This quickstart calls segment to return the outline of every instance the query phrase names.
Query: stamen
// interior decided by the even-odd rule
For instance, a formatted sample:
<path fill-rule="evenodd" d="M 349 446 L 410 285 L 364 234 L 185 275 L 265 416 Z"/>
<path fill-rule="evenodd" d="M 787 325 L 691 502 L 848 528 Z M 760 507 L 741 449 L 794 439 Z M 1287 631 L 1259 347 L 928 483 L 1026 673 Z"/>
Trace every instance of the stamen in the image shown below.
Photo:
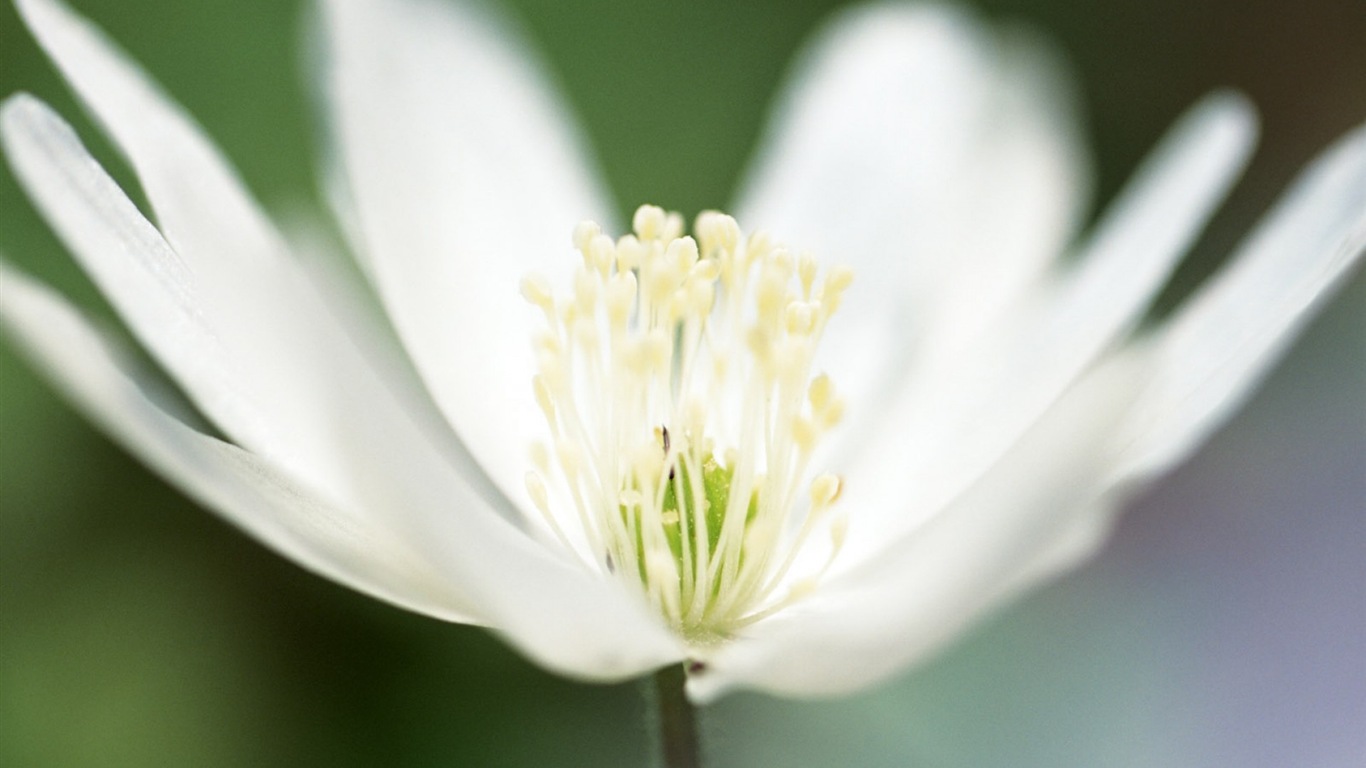
<path fill-rule="evenodd" d="M 828 375 L 811 376 L 816 346 L 853 278 L 850 269 L 836 266 L 823 274 L 812 255 L 793 256 L 761 231 L 746 237 L 732 217 L 711 210 L 698 216 L 692 237 L 684 235 L 681 215 L 644 205 L 633 216 L 633 233 L 614 240 L 591 221 L 576 226 L 571 240 L 582 258 L 567 295 L 557 295 L 546 277 L 530 274 L 521 282 L 521 294 L 544 315 L 546 328 L 532 339 L 538 367 L 532 391 L 548 425 L 551 442 L 534 446 L 526 493 L 554 536 L 590 563 L 634 585 L 681 634 L 695 644 L 721 638 L 801 598 L 825 575 L 845 539 L 848 518 L 832 515 L 843 481 L 827 473 L 810 481 L 809 494 L 800 492 L 815 446 L 840 422 L 844 407 Z M 821 569 L 794 579 L 792 572 L 814 531 L 829 531 L 830 553 Z"/>

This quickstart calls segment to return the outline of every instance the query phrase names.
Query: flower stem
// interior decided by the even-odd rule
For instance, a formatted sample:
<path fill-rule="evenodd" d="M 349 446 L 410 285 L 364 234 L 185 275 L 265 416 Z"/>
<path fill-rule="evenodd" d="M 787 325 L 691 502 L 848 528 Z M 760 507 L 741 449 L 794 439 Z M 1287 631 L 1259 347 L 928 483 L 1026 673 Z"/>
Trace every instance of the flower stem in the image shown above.
<path fill-rule="evenodd" d="M 682 664 L 662 668 L 655 675 L 657 710 L 659 721 L 659 744 L 665 768 L 697 768 L 701 766 L 696 710 L 685 695 L 686 672 Z"/>

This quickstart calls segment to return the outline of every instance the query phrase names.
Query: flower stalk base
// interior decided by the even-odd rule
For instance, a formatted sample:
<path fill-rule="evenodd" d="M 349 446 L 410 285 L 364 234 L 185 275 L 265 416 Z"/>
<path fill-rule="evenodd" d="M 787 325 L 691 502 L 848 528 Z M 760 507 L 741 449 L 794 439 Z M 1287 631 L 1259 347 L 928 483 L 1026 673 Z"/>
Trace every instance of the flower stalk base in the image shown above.
<path fill-rule="evenodd" d="M 683 665 L 672 665 L 661 669 L 654 676 L 657 715 L 659 720 L 658 739 L 662 767 L 667 768 L 700 768 L 701 762 L 696 710 L 685 694 L 686 673 Z"/>

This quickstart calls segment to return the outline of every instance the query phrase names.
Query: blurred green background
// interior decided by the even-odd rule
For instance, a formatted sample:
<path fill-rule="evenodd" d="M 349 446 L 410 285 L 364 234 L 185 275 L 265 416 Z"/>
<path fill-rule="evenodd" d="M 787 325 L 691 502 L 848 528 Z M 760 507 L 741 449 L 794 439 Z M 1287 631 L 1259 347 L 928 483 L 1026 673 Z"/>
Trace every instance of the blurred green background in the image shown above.
<path fill-rule="evenodd" d="M 1366 281 L 1359 272 L 1243 414 L 1197 458 L 1137 503 L 1100 559 L 992 619 L 942 657 L 860 697 L 812 704 L 736 695 L 705 713 L 711 756 L 722 766 L 1347 766 L 1366 754 L 1366 496 Z M 576 685 L 539 672 L 484 632 L 406 614 L 313 577 L 246 539 L 157 480 L 83 422 L 0 343 L 0 766 L 412 766 L 643 765 L 649 760 L 638 687 Z M 1366 115 L 1366 11 L 1359 0 L 1111 0 L 991 0 L 974 5 L 989 18 L 1023 19 L 1049 34 L 1076 64 L 1097 157 L 1101 198 L 1110 196 L 1177 113 L 1210 88 L 1232 85 L 1249 93 L 1264 114 L 1264 142 L 1251 171 L 1179 276 L 1170 301 L 1208 273 L 1303 161 Z M 623 212 L 646 200 L 689 212 L 726 205 L 791 55 L 836 1 L 509 0 L 583 119 Z M 206 126 L 263 201 L 275 211 L 316 208 L 310 116 L 300 63 L 302 3 L 278 0 L 78 0 L 72 4 L 108 30 Z M 39 220 L 7 171 L 0 173 L 0 251 L 90 306 L 99 299 Z M 7 5 L 0 8 L 0 94 L 27 89 L 54 104 L 127 181 Z"/>

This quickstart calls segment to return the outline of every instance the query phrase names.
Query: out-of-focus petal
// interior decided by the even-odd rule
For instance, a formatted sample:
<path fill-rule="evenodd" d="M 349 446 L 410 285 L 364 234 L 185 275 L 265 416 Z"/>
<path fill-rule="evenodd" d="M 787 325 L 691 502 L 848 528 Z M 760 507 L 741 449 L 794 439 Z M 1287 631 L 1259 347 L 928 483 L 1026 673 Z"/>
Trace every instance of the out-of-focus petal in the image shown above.
<path fill-rule="evenodd" d="M 0 262 L 0 321 L 37 364 L 82 411 L 122 445 L 177 486 L 271 548 L 308 569 L 358 591 L 417 612 L 456 622 L 479 623 L 476 604 L 454 585 L 444 581 L 422 556 L 375 520 L 329 502 L 285 476 L 253 454 L 193 430 L 159 406 L 151 393 L 166 385 L 140 369 L 78 311 L 56 295 Z"/>
<path fill-rule="evenodd" d="M 272 548 L 313 571 L 359 591 L 414 611 L 452 621 L 489 623 L 511 643 L 545 666 L 579 678 L 618 680 L 680 658 L 682 651 L 672 635 L 639 603 L 629 598 L 616 582 L 588 574 L 572 562 L 556 558 L 496 518 L 466 517 L 462 523 L 409 534 L 410 525 L 387 526 L 400 521 L 341 506 L 285 475 L 255 455 L 192 430 L 158 406 L 148 390 L 147 376 L 138 372 L 78 312 L 47 290 L 0 264 L 0 321 L 47 373 L 92 418 L 125 447 L 191 495 Z M 451 522 L 461 522 L 460 510 L 473 502 L 468 494 L 451 499 Z"/>
<path fill-rule="evenodd" d="M 209 418 L 236 442 L 316 488 L 361 507 L 379 510 L 398 505 L 414 516 L 437 511 L 417 505 L 408 472 L 416 472 L 436 487 L 465 482 L 454 472 L 454 459 L 444 461 L 351 348 L 336 332 L 284 261 L 271 268 L 238 271 L 225 283 L 212 282 L 230 271 L 183 259 L 144 218 L 88 153 L 68 126 L 38 100 L 20 94 L 6 102 L 0 122 L 8 158 L 34 202 L 136 334 Z M 395 464 L 410 468 L 403 474 L 389 475 Z"/>
<path fill-rule="evenodd" d="M 133 165 L 159 220 L 160 230 L 151 226 L 85 151 L 69 127 L 36 100 L 17 96 L 5 108 L 5 139 L 11 163 L 37 205 L 140 338 L 206 414 L 235 441 L 317 487 L 381 508 L 393 500 L 383 477 L 368 475 L 366 455 L 408 455 L 431 451 L 426 438 L 415 435 L 408 416 L 379 371 L 362 359 L 302 274 L 277 233 L 219 153 L 188 116 L 92 25 L 53 0 L 23 0 L 18 8 L 45 49 Z"/>
<path fill-rule="evenodd" d="M 1165 470 L 1191 452 L 1239 406 L 1337 284 L 1366 251 L 1366 125 L 1349 133 L 1309 166 L 1273 210 L 1235 253 L 1228 266 L 1161 327 L 1150 342 L 1156 347 L 1156 375 L 1122 428 L 1120 440 L 1127 446 L 1123 462 L 1116 470 L 1116 480 L 1140 479 Z"/>
<path fill-rule="evenodd" d="M 31 196 L 139 336 L 203 411 L 243 446 L 285 474 L 395 533 L 479 606 L 479 616 L 543 665 L 580 677 L 620 678 L 679 657 L 678 643 L 655 617 L 615 582 L 586 572 L 564 554 L 550 551 L 507 522 L 511 505 L 464 453 L 439 452 L 411 414 L 333 321 L 265 220 L 197 129 L 89 25 L 53 1 L 26 0 L 20 8 L 38 36 L 134 163 L 163 223 L 181 222 L 174 251 L 82 148 L 69 127 L 36 100 L 23 96 L 10 101 L 3 116 L 8 154 Z M 241 407 L 241 413 L 223 407 L 225 400 Z M 175 163 L 156 157 L 164 149 Z"/>
<path fill-rule="evenodd" d="M 892 404 L 879 410 L 880 428 L 838 467 L 848 478 L 843 502 L 856 514 L 860 525 L 851 527 L 849 545 L 854 552 L 897 545 L 896 532 L 910 530 L 940 510 L 998 458 L 1091 365 L 1134 326 L 1243 166 L 1252 144 L 1255 121 L 1245 101 L 1232 95 L 1217 95 L 1202 102 L 1178 124 L 1098 226 L 1079 262 L 1057 277 L 1054 285 L 1038 292 L 1031 303 L 1004 317 L 972 352 L 924 362 Z"/>
<path fill-rule="evenodd" d="M 1043 551 L 1068 538 L 1077 521 L 1076 511 L 1088 508 L 1097 496 L 1109 456 L 1112 424 L 1136 394 L 1141 366 L 1128 359 L 1094 370 L 1053 407 L 1004 457 L 939 515 L 890 550 L 822 586 L 818 592 L 785 611 L 759 623 L 707 660 L 707 670 L 691 679 L 689 690 L 695 700 L 707 701 L 735 686 L 753 687 L 784 695 L 815 696 L 845 693 L 888 676 L 937 649 L 1021 585 L 1017 575 Z"/>
<path fill-rule="evenodd" d="M 998 40 L 962 11 L 933 6 L 877 5 L 843 14 L 820 36 L 793 75 L 739 199 L 738 213 L 744 226 L 766 229 L 795 249 L 809 250 L 825 261 L 849 263 L 858 275 L 846 306 L 830 328 L 817 365 L 834 373 L 854 401 L 878 400 L 900 380 L 920 342 L 963 340 L 1035 277 L 1070 239 L 1090 186 L 1087 154 L 1076 134 L 1071 90 L 1050 50 L 1024 34 Z"/>
<path fill-rule="evenodd" d="M 585 161 L 583 146 L 565 112 L 533 62 L 534 57 L 482 11 L 463 2 L 441 3 L 425 0 L 338 0 L 322 4 L 327 50 L 323 73 L 336 150 L 356 212 L 367 268 L 404 343 L 436 400 L 481 464 L 510 498 L 523 499 L 528 445 L 545 430 L 529 385 L 534 369 L 529 340 L 538 317 L 518 296 L 521 277 L 529 270 L 562 271 L 575 223 L 589 217 L 611 226 L 613 216 Z"/>

